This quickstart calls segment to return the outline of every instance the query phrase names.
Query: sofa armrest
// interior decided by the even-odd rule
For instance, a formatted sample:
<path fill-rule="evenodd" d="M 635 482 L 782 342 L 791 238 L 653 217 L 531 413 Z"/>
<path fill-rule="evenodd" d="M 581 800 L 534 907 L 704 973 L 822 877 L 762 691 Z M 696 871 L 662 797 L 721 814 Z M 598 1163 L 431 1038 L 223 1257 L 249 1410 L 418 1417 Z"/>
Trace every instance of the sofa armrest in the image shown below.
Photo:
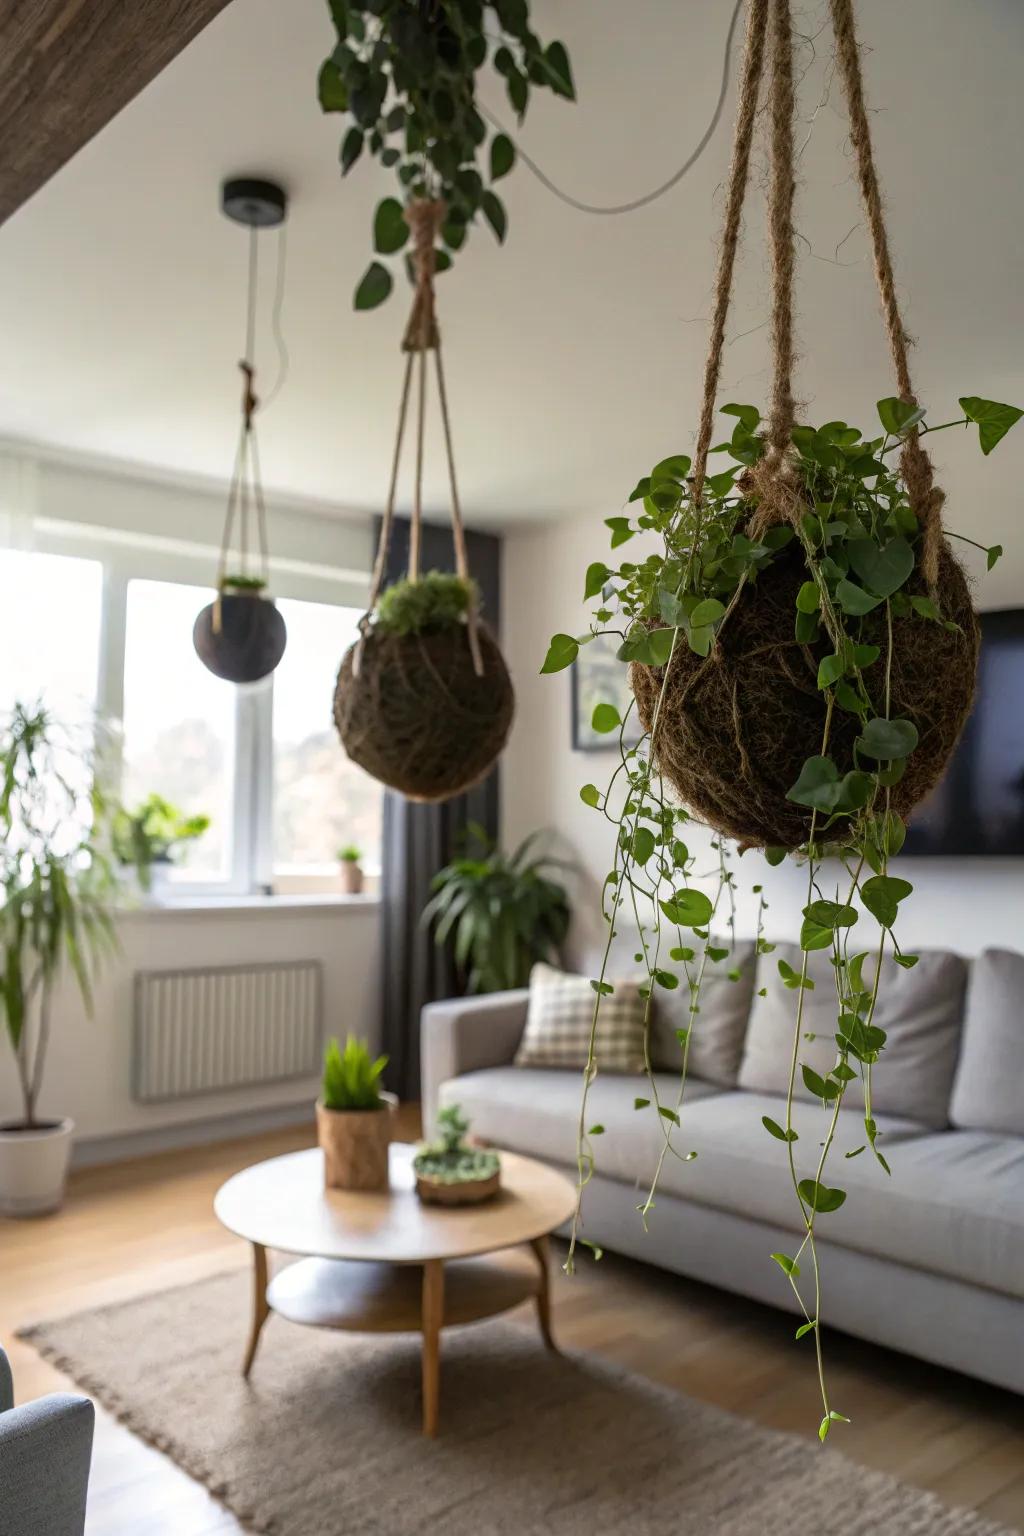
<path fill-rule="evenodd" d="M 512 1063 L 527 1017 L 528 989 L 524 988 L 481 996 L 452 999 L 430 1004 L 423 1009 L 421 1017 L 421 1091 L 424 1134 L 431 1135 L 434 1130 L 440 1084 L 463 1073 Z"/>

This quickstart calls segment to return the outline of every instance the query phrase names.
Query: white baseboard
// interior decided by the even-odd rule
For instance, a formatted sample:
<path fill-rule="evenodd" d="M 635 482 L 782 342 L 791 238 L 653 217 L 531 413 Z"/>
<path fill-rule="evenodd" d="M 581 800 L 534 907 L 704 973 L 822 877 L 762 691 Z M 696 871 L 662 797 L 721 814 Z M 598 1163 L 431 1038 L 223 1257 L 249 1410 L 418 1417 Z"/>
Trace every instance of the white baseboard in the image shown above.
<path fill-rule="evenodd" d="M 192 1146 L 216 1143 L 296 1125 L 307 1124 L 314 1130 L 315 1124 L 312 1100 L 307 1098 L 295 1103 L 232 1113 L 182 1123 L 75 1141 L 72 1153 L 72 1167 L 81 1168 L 133 1159 Z"/>

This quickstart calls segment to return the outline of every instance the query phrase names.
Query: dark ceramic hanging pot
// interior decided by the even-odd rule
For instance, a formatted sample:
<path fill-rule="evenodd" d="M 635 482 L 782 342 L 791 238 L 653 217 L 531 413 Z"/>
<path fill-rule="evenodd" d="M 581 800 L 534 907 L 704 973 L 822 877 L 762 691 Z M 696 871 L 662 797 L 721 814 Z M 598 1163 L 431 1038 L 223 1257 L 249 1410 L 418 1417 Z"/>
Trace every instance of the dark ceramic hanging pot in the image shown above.
<path fill-rule="evenodd" d="M 261 587 L 237 587 L 225 581 L 216 600 L 202 610 L 196 618 L 193 634 L 194 647 L 201 661 L 215 675 L 227 681 L 240 684 L 256 682 L 272 673 L 282 658 L 286 644 L 286 625 L 271 596 Z"/>

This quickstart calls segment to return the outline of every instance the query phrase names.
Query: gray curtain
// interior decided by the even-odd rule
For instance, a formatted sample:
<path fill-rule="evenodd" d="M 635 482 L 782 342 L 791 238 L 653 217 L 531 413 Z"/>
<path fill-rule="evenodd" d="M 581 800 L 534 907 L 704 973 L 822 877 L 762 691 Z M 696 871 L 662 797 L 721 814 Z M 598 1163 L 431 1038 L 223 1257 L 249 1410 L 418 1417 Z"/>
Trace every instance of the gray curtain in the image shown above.
<path fill-rule="evenodd" d="M 449 952 L 439 950 L 420 920 L 434 875 L 460 850 L 460 841 L 469 823 L 477 823 L 496 839 L 499 826 L 499 771 L 497 767 L 486 780 L 465 794 L 438 805 L 416 804 L 389 790 L 385 792 L 383 824 L 381 889 L 382 921 L 380 1008 L 382 1047 L 388 1054 L 387 1085 L 403 1099 L 418 1099 L 420 1088 L 419 1018 L 424 1004 L 456 994 L 457 980 Z M 494 632 L 499 633 L 501 540 L 495 536 L 469 531 L 467 541 L 470 568 L 481 590 L 483 615 Z M 421 569 L 450 571 L 455 569 L 451 527 L 425 524 L 422 529 Z M 406 574 L 409 522 L 400 518 L 394 528 L 385 579 L 388 585 Z"/>

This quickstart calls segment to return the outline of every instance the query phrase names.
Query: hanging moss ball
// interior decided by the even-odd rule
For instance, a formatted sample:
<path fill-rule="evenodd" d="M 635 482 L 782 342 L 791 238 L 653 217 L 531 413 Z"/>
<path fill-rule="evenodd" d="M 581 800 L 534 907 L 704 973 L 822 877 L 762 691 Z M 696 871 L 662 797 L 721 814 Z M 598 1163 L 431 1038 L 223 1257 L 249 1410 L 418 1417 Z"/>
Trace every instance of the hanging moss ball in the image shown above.
<path fill-rule="evenodd" d="M 487 774 L 505 745 L 514 713 L 514 694 L 507 668 L 497 643 L 487 626 L 478 621 L 477 629 L 484 672 L 479 677 L 474 670 L 467 627 L 464 623 L 402 635 L 371 628 L 363 645 L 357 676 L 353 667 L 357 646 L 351 647 L 343 659 L 338 677 L 334 703 L 334 720 L 347 755 L 379 781 L 415 800 L 441 802 L 470 788 Z"/>
<path fill-rule="evenodd" d="M 284 620 L 271 597 L 257 587 L 234 591 L 226 588 L 221 594 L 219 631 L 216 620 L 216 601 L 205 607 L 196 618 L 193 634 L 194 647 L 201 661 L 216 676 L 233 683 L 252 683 L 270 675 L 278 665 L 285 651 L 287 634 Z"/>
<path fill-rule="evenodd" d="M 742 592 L 707 659 L 678 644 L 672 659 L 654 747 L 655 762 L 687 810 L 742 846 L 796 848 L 809 838 L 812 812 L 786 799 L 807 758 L 821 754 L 826 705 L 817 681 L 819 661 L 833 649 L 827 638 L 807 646 L 794 639 L 795 596 L 809 575 L 800 545 L 794 541 Z M 890 716 L 910 718 L 919 730 L 919 744 L 908 758 L 903 779 L 891 789 L 891 809 L 905 819 L 939 782 L 972 707 L 980 635 L 965 574 L 944 540 L 935 597 L 943 617 L 959 627 L 954 630 L 916 613 L 894 619 Z M 885 695 L 886 622 L 884 606 L 864 618 L 862 640 L 880 646 L 881 656 L 862 673 L 872 698 L 880 704 Z M 842 774 L 854 768 L 853 744 L 861 729 L 860 717 L 835 707 L 827 752 Z M 650 731 L 665 669 L 633 663 L 629 675 L 643 728 Z M 924 594 L 924 582 L 916 572 L 905 589 L 908 595 Z M 828 836 L 842 833 L 838 822 Z"/>

